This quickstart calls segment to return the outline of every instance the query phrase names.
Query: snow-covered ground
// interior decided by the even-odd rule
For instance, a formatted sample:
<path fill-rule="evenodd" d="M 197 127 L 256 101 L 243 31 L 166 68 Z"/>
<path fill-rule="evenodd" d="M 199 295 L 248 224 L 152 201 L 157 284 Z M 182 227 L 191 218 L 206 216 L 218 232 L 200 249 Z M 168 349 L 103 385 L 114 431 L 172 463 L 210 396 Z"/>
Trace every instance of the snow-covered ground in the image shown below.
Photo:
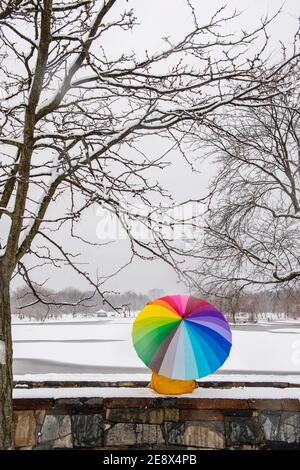
<path fill-rule="evenodd" d="M 64 379 L 77 380 L 149 380 L 149 371 L 137 356 L 131 341 L 132 318 L 89 319 L 78 321 L 53 321 L 45 323 L 35 322 L 21 322 L 13 324 L 14 354 L 14 371 L 16 379 L 60 380 Z M 233 345 L 230 357 L 219 371 L 204 380 L 266 381 L 289 381 L 293 383 L 300 383 L 300 322 L 287 321 L 279 322 L 261 322 L 257 324 L 239 325 L 233 327 Z"/>
<path fill-rule="evenodd" d="M 128 397 L 132 398 L 137 397 L 156 397 L 159 395 L 150 388 L 140 388 L 110 387 L 104 388 L 97 387 L 71 388 L 68 387 L 64 388 L 48 388 L 18 389 L 14 390 L 14 398 L 53 398 L 57 399 L 62 398 L 93 397 L 109 398 L 118 397 Z M 300 399 L 300 388 L 295 388 L 291 387 L 284 389 L 273 387 L 239 387 L 228 389 L 207 389 L 199 387 L 190 394 L 183 394 L 178 398 L 192 397 L 190 398 L 213 399 Z"/>

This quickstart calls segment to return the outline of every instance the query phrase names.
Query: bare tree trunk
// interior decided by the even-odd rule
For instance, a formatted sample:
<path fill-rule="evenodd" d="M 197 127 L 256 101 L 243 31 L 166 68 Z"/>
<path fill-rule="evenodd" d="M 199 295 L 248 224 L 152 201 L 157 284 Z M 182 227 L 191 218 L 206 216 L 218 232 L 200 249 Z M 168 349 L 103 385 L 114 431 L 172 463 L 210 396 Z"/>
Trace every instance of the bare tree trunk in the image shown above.
<path fill-rule="evenodd" d="M 9 289 L 9 277 L 4 274 L 0 264 L 0 449 L 12 449 L 14 446 L 14 425 L 13 420 L 12 397 L 13 380 L 12 371 L 12 347 L 11 324 L 10 296 Z"/>

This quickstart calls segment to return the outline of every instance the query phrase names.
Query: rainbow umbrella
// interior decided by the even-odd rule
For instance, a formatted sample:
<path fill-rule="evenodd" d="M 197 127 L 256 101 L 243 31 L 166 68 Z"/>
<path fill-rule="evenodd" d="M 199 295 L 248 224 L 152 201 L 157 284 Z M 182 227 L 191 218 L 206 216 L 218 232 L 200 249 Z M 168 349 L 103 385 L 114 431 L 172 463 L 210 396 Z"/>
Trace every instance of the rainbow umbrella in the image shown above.
<path fill-rule="evenodd" d="M 150 369 L 161 375 L 174 379 L 185 380 L 201 378 L 214 372 L 221 366 L 229 355 L 232 343 L 232 337 L 230 328 L 224 316 L 212 305 L 205 301 L 192 296 L 180 295 L 173 295 L 159 298 L 145 305 L 134 321 L 132 335 L 134 346 L 139 357 Z"/>

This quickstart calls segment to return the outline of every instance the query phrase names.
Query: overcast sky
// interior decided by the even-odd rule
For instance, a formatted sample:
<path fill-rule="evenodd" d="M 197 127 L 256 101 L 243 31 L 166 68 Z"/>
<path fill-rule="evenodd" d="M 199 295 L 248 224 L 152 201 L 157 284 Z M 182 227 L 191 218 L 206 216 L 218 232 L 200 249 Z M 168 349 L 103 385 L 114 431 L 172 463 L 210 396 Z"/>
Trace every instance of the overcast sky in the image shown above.
<path fill-rule="evenodd" d="M 122 50 L 134 50 L 142 54 L 145 49 L 153 52 L 162 48 L 163 44 L 162 37 L 167 36 L 179 39 L 192 26 L 192 17 L 183 0 L 136 0 L 127 2 L 123 0 L 116 8 L 116 13 L 123 8 L 133 7 L 140 24 L 131 33 L 121 34 L 114 37 L 114 42 L 107 45 L 111 54 L 118 53 Z M 272 36 L 272 46 L 275 52 L 279 50 L 279 40 L 290 41 L 298 25 L 299 9 L 299 0 L 229 0 L 229 12 L 236 8 L 245 12 L 231 27 L 249 29 L 256 26 L 263 15 L 273 13 L 282 6 L 284 12 L 276 20 L 270 29 Z M 176 276 L 168 267 L 161 262 L 151 262 L 137 261 L 111 280 L 106 287 L 119 291 L 134 290 L 142 293 L 153 288 L 162 288 L 167 293 L 185 292 L 184 286 L 177 284 Z M 202 165 L 200 174 L 191 174 L 187 166 L 177 155 L 172 154 L 174 165 L 166 169 L 161 178 L 165 186 L 181 200 L 187 197 L 198 197 L 203 194 L 213 173 L 213 167 L 208 162 Z M 108 274 L 121 263 L 128 259 L 128 243 L 124 240 L 116 240 L 113 244 L 101 249 L 84 248 L 84 260 L 88 263 L 86 269 L 92 273 L 98 271 L 103 274 Z M 89 234 L 91 238 L 97 239 L 97 233 L 104 239 L 107 221 L 102 222 L 102 218 L 92 208 L 86 214 L 81 223 L 82 234 Z M 80 278 L 76 277 L 69 269 L 63 269 L 50 274 L 49 287 L 60 289 L 67 286 L 74 286 L 82 289 L 87 287 Z M 211 0 L 207 2 L 194 0 L 200 22 L 205 24 L 212 14 L 225 3 L 218 0 Z M 157 139 L 147 138 L 144 142 L 147 147 L 147 152 L 156 155 L 160 154 L 162 144 Z M 74 242 L 70 242 L 73 248 L 80 249 Z M 48 277 L 45 273 L 41 273 L 41 277 Z"/>

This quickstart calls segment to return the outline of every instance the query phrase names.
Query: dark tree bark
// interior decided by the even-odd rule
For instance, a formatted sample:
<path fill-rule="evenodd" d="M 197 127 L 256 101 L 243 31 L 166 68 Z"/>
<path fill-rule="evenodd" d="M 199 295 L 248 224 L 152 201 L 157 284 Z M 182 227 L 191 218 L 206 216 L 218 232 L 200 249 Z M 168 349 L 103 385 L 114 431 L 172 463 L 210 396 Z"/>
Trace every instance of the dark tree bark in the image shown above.
<path fill-rule="evenodd" d="M 14 428 L 12 406 L 12 387 L 13 383 L 12 368 L 12 347 L 11 324 L 10 298 L 9 287 L 10 277 L 0 263 L 0 449 L 12 449 L 14 445 Z"/>

